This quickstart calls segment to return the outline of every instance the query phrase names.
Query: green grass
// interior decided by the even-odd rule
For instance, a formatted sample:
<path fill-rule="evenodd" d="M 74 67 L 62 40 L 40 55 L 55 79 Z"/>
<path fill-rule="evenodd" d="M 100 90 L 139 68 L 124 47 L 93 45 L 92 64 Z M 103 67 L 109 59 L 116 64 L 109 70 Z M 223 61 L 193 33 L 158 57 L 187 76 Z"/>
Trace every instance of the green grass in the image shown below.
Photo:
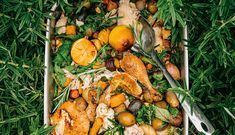
<path fill-rule="evenodd" d="M 229 113 L 235 114 L 235 22 L 235 4 L 234 0 L 210 0 L 206 1 L 202 0 L 165 0 L 169 2 L 162 3 L 159 8 L 159 12 L 168 14 L 168 16 L 158 15 L 164 19 L 168 19 L 167 26 L 172 28 L 175 33 L 180 32 L 173 26 L 178 26 L 183 23 L 182 18 L 184 18 L 187 23 L 189 30 L 190 70 L 190 78 L 191 94 L 202 100 L 197 102 L 200 107 L 216 129 L 216 134 L 235 134 L 235 121 Z M 52 128 L 43 128 L 43 73 L 45 29 L 45 19 L 49 18 L 49 10 L 55 1 L 49 0 L 1 0 L 0 5 L 0 134 L 45 134 Z M 192 125 L 190 128 L 190 134 L 198 134 Z M 64 7 L 68 1 L 60 0 L 60 6 Z M 173 42 L 177 41 L 177 36 L 173 38 Z M 164 0 L 159 0 L 160 3 Z M 168 8 L 171 10 L 164 10 Z M 180 7 L 182 10 L 177 9 Z"/>

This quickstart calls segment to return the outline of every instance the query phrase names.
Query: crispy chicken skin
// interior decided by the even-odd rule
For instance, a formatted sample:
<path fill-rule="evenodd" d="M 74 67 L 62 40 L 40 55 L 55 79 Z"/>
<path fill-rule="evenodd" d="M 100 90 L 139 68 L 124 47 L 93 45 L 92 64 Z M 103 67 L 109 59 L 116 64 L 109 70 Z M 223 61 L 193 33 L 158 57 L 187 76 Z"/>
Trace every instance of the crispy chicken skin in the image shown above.
<path fill-rule="evenodd" d="M 148 75 L 144 64 L 138 57 L 134 55 L 129 52 L 126 52 L 124 55 L 124 56 L 120 63 L 122 69 L 127 73 L 134 77 L 148 89 L 154 101 L 158 101 L 162 100 L 162 95 L 155 89 L 153 87 L 148 77 Z"/>
<path fill-rule="evenodd" d="M 123 72 L 117 72 L 113 77 L 111 81 L 109 86 L 101 96 L 100 95 L 99 103 L 103 103 L 109 106 L 110 104 L 110 98 L 113 92 L 119 87 L 123 88 L 127 93 L 137 98 L 139 98 L 142 93 L 142 89 L 137 82 L 136 78 L 135 78 L 127 73 Z"/>
<path fill-rule="evenodd" d="M 71 101 L 65 101 L 61 106 L 51 117 L 51 125 L 56 126 L 53 132 L 53 134 L 58 135 L 88 135 L 88 133 L 90 126 L 90 122 L 88 118 L 87 113 L 84 111 L 79 111 L 75 103 Z"/>
<path fill-rule="evenodd" d="M 136 97 L 140 97 L 139 96 L 142 92 L 142 90 L 140 86 L 138 84 L 135 78 L 127 73 L 125 73 L 117 72 L 114 76 L 112 80 L 111 79 L 111 83 L 110 85 L 112 89 L 112 91 L 117 89 L 115 88 L 121 87 L 126 90 L 126 92 Z"/>

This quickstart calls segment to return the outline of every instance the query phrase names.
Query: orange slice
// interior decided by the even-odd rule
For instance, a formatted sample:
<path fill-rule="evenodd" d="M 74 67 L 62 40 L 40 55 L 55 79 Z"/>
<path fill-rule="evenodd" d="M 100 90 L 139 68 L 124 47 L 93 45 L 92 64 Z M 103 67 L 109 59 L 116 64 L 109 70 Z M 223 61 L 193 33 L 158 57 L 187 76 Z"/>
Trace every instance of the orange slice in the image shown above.
<path fill-rule="evenodd" d="M 79 65 L 82 66 L 86 66 L 93 62 L 95 59 L 97 55 L 97 51 L 95 47 L 92 43 L 92 42 L 85 38 L 82 38 L 78 40 L 73 43 L 71 50 L 71 56 L 74 62 Z"/>

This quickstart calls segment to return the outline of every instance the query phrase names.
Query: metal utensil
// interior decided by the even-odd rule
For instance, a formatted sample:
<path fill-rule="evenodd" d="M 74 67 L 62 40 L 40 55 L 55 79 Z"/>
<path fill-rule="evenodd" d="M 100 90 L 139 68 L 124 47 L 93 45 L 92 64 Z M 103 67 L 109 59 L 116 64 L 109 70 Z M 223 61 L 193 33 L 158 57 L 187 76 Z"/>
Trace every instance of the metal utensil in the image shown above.
<path fill-rule="evenodd" d="M 164 75 L 170 84 L 172 88 L 174 88 L 178 87 L 175 81 L 166 69 L 159 58 L 154 50 L 155 40 L 155 34 L 153 29 L 151 25 L 142 17 L 141 16 L 139 20 L 143 27 L 141 36 L 142 44 L 140 47 L 138 45 L 134 45 L 132 48 L 132 50 L 137 51 L 142 51 L 142 53 L 146 54 L 151 56 L 154 61 L 155 61 L 162 71 Z M 185 98 L 183 102 L 181 102 L 181 105 L 185 111 L 187 115 L 198 131 L 203 133 L 207 135 L 211 135 L 214 131 L 214 129 L 213 127 L 209 121 L 200 109 L 196 104 L 189 101 L 189 99 Z M 180 102 L 181 101 L 184 99 L 183 95 L 176 93 L 177 96 Z M 193 108 L 192 110 L 190 109 Z M 140 48 L 141 46 L 141 50 Z"/>

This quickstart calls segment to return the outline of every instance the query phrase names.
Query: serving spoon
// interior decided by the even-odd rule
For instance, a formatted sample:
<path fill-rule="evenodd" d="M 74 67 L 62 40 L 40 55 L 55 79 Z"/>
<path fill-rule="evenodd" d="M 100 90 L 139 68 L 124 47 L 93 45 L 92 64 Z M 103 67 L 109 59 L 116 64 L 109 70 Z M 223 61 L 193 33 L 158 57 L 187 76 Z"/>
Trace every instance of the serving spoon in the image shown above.
<path fill-rule="evenodd" d="M 154 51 L 155 39 L 155 34 L 153 29 L 151 25 L 142 17 L 141 18 L 140 16 L 139 21 L 142 25 L 141 38 L 141 45 L 137 44 L 134 45 L 131 49 L 134 51 L 143 53 L 144 55 L 151 56 L 154 62 L 159 66 L 163 73 L 165 77 L 171 86 L 173 88 L 177 88 L 178 86 L 173 78 L 166 69 L 157 55 L 158 54 Z M 184 101 L 180 103 L 189 118 L 199 132 L 201 132 L 207 135 L 211 135 L 215 130 L 212 125 L 200 109 L 195 103 L 191 102 L 190 102 L 188 98 L 184 98 L 184 96 L 178 93 L 176 93 L 177 97 L 178 97 L 179 101 Z"/>

